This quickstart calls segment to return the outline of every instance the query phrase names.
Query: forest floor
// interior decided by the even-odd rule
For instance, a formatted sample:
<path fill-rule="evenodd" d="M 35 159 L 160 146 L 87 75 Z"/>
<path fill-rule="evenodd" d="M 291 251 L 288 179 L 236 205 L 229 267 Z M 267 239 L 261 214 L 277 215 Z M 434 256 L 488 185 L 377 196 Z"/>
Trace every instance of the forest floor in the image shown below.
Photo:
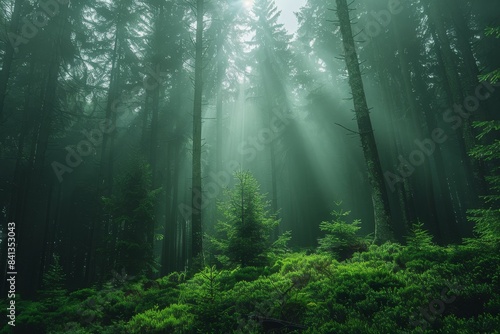
<path fill-rule="evenodd" d="M 176 273 L 154 280 L 127 277 L 126 273 L 115 274 L 113 280 L 100 286 L 70 292 L 55 283 L 54 288 L 40 291 L 38 300 L 29 301 L 19 298 L 15 333 L 110 333 L 317 333 L 500 333 L 500 245 L 479 239 L 469 239 L 462 244 L 443 247 L 435 245 L 425 238 L 416 237 L 403 246 L 396 243 L 369 246 L 367 251 L 356 253 L 341 262 L 334 254 L 320 253 L 290 252 L 273 257 L 268 266 L 225 269 L 208 267 L 190 277 L 184 273 Z M 0 333 L 10 333 L 13 327 L 5 326 Z"/>

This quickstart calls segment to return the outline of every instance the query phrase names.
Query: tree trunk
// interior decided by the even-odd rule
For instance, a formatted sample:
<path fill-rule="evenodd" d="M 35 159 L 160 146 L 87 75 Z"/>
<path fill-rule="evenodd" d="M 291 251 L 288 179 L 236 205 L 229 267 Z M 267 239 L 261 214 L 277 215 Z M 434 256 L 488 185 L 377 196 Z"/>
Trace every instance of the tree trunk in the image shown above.
<path fill-rule="evenodd" d="M 223 133 L 222 135 L 223 127 L 223 83 L 225 75 L 225 69 L 222 63 L 223 52 L 222 51 L 224 38 L 222 37 L 223 33 L 222 24 L 219 32 L 217 50 L 217 84 L 216 113 L 216 164 L 215 162 L 216 169 L 216 173 L 222 172 L 222 163 Z"/>
<path fill-rule="evenodd" d="M 180 149 L 180 144 L 176 143 L 174 148 L 173 167 L 173 178 L 172 201 L 170 216 L 170 219 L 172 223 L 173 228 L 171 232 L 173 236 L 172 241 L 172 247 L 171 245 L 173 259 L 172 260 L 173 264 L 172 267 L 174 271 L 180 271 L 184 269 L 180 264 L 182 261 L 181 245 L 179 245 L 177 241 L 180 233 L 179 229 L 178 218 L 178 212 L 177 208 L 178 206 L 179 184 L 179 173 L 180 163 L 179 161 L 180 157 L 179 153 Z"/>
<path fill-rule="evenodd" d="M 202 254 L 202 185 L 201 168 L 202 134 L 202 94 L 203 84 L 202 79 L 203 63 L 203 56 L 204 0 L 197 0 L 196 11 L 197 20 L 196 37 L 195 76 L 194 88 L 195 88 L 194 96 L 193 119 L 193 150 L 192 173 L 192 194 L 191 198 L 192 204 L 192 226 L 191 231 L 192 235 L 191 256 L 192 259 L 197 259 Z"/>
<path fill-rule="evenodd" d="M 158 148 L 159 144 L 158 140 L 159 126 L 159 114 L 161 86 L 161 82 L 156 82 L 152 93 L 152 103 L 151 107 L 152 111 L 150 151 L 150 161 L 152 173 L 152 189 L 156 189 L 159 183 L 158 174 Z M 154 70 L 160 70 L 163 65 L 161 60 L 162 52 L 162 48 L 161 46 L 164 32 L 163 27 L 164 13 L 163 4 L 159 2 L 158 16 L 155 23 L 155 30 L 154 47 L 155 53 L 154 60 L 152 64 Z"/>
<path fill-rule="evenodd" d="M 167 153 L 166 151 L 167 160 L 166 158 L 165 179 L 165 209 L 164 234 L 164 238 L 162 244 L 161 269 L 161 275 L 164 276 L 171 272 L 173 259 L 172 251 L 175 248 L 171 245 L 175 243 L 175 235 L 174 233 L 176 225 L 171 219 L 171 212 L 176 210 L 172 205 L 172 197 L 171 195 L 172 181 L 176 182 L 172 178 L 172 166 L 174 163 L 172 160 L 173 153 L 172 151 L 175 144 L 171 144 L 166 147 Z"/>
<path fill-rule="evenodd" d="M 120 74 L 120 63 L 118 57 L 121 40 L 121 25 L 117 23 L 111 62 L 111 67 L 110 80 L 107 98 L 105 117 L 105 121 L 112 127 L 116 126 L 116 110 L 113 110 L 114 105 L 119 95 L 118 83 Z M 101 153 L 99 177 L 99 187 L 102 191 L 102 195 L 109 196 L 112 192 L 112 178 L 109 177 L 112 175 L 111 157 L 112 147 L 112 139 L 114 136 L 115 130 L 110 133 L 106 130 L 103 135 L 103 140 L 101 149 Z"/>
<path fill-rule="evenodd" d="M 385 187 L 383 174 L 373 131 L 367 103 L 357 54 L 355 46 L 349 14 L 349 8 L 346 0 L 336 0 L 337 6 L 337 13 L 340 24 L 340 29 L 342 36 L 346 63 L 349 76 L 349 83 L 352 91 L 355 111 L 362 146 L 367 166 L 368 176 L 372 190 L 372 197 L 374 210 L 375 226 L 375 243 L 382 243 L 386 241 L 394 239 L 387 191 Z"/>

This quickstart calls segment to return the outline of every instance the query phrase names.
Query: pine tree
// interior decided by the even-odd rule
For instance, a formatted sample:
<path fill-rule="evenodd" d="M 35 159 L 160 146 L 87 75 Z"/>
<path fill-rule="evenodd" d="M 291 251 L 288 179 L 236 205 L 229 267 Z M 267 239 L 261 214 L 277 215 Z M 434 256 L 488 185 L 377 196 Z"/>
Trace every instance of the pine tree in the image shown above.
<path fill-rule="evenodd" d="M 481 132 L 477 136 L 478 141 L 483 141 L 483 144 L 478 144 L 469 152 L 472 157 L 484 163 L 489 167 L 490 175 L 486 177 L 491 192 L 483 197 L 485 204 L 483 208 L 469 211 L 469 219 L 475 223 L 474 231 L 481 241 L 497 247 L 500 243 L 500 169 L 499 165 L 500 159 L 500 141 L 499 137 L 500 131 L 500 121 L 496 120 L 491 120 L 487 121 L 478 121 L 472 125 Z M 480 80 L 484 81 L 488 81 L 493 84 L 497 83 L 500 78 L 500 68 L 480 76 Z M 485 35 L 500 38 L 500 27 L 488 28 Z"/>
<path fill-rule="evenodd" d="M 254 47 L 250 53 L 251 59 L 251 76 L 250 85 L 251 97 L 254 98 L 259 108 L 262 112 L 263 127 L 271 127 L 271 122 L 273 118 L 273 114 L 280 113 L 286 114 L 290 112 L 290 103 L 288 81 L 291 70 L 290 64 L 292 57 L 290 47 L 291 37 L 279 21 L 280 12 L 274 1 L 256 0 L 253 7 L 254 18 L 249 25 L 255 34 L 250 43 Z M 271 178 L 271 207 L 273 211 L 278 211 L 278 181 L 279 161 L 277 157 L 279 150 L 278 140 L 274 140 L 268 143 Z M 274 231 L 276 238 L 279 231 Z"/>
<path fill-rule="evenodd" d="M 336 0 L 337 6 L 337 10 L 345 53 L 345 59 L 349 76 L 349 82 L 352 92 L 355 111 L 363 150 L 365 157 L 369 178 L 372 189 L 372 197 L 374 209 L 375 221 L 375 242 L 380 243 L 393 239 L 393 229 L 387 191 L 385 187 L 381 164 L 370 117 L 369 109 L 367 103 L 353 35 L 349 13 L 349 8 L 346 0 Z"/>
<path fill-rule="evenodd" d="M 205 0 L 197 0 L 195 5 L 196 17 L 195 61 L 194 86 L 193 127 L 193 149 L 192 172 L 192 210 L 191 214 L 192 224 L 192 234 L 191 257 L 197 261 L 202 252 L 203 247 L 202 242 L 202 174 L 201 162 L 202 144 L 202 109 L 203 87 L 203 56 L 204 48 L 203 43 L 205 4 Z M 193 266 L 197 266 L 196 262 Z"/>
<path fill-rule="evenodd" d="M 358 220 L 354 220 L 351 224 L 345 221 L 345 217 L 349 216 L 350 211 L 345 211 L 340 208 L 341 203 L 336 203 L 337 208 L 331 212 L 332 218 L 331 222 L 322 222 L 320 225 L 320 229 L 326 233 L 324 237 L 318 240 L 319 245 L 318 250 L 335 254 L 339 260 L 344 260 L 351 257 L 354 252 L 367 250 L 367 246 L 365 241 L 361 237 L 357 236 L 357 232 L 361 229 L 360 225 L 362 221 Z"/>
<path fill-rule="evenodd" d="M 474 231 L 480 239 L 493 245 L 498 245 L 500 241 L 500 169 L 499 165 L 500 159 L 500 140 L 496 139 L 492 140 L 491 138 L 498 138 L 500 131 L 500 121 L 495 121 L 482 121 L 474 123 L 474 127 L 481 130 L 478 139 L 484 139 L 489 138 L 489 142 L 485 144 L 475 146 L 470 153 L 472 157 L 486 163 L 490 166 L 490 175 L 485 178 L 489 184 L 491 193 L 482 197 L 485 201 L 485 206 L 480 209 L 469 210 L 469 219 L 475 223 Z"/>
<path fill-rule="evenodd" d="M 150 190 L 151 178 L 151 172 L 149 166 L 143 163 L 135 163 L 118 183 L 118 192 L 109 198 L 104 198 L 105 210 L 108 215 L 116 235 L 111 233 L 108 237 L 114 239 L 106 243 L 106 253 L 110 257 L 112 268 L 107 268 L 107 270 L 113 269 L 117 272 L 124 269 L 128 273 L 134 276 L 143 274 L 150 275 L 156 268 L 153 254 L 155 234 L 154 203 L 160 190 Z"/>
<path fill-rule="evenodd" d="M 217 223 L 216 227 L 221 237 L 220 239 L 214 238 L 210 238 L 218 255 L 217 256 L 220 262 L 224 264 L 247 266 L 256 266 L 265 264 L 267 254 L 270 250 L 272 246 L 270 239 L 272 231 L 280 223 L 274 216 L 269 213 L 268 208 L 270 204 L 260 192 L 259 186 L 255 178 L 248 172 L 236 172 L 235 175 L 236 184 L 234 188 L 227 192 L 225 201 L 219 203 L 219 210 L 222 215 L 222 220 Z"/>
<path fill-rule="evenodd" d="M 59 260 L 59 256 L 54 254 L 52 262 L 48 267 L 47 271 L 43 274 L 41 290 L 39 292 L 40 296 L 43 300 L 44 303 L 51 312 L 62 306 L 64 301 L 67 294 L 67 291 L 65 287 L 66 281 L 66 276 L 62 267 Z"/>

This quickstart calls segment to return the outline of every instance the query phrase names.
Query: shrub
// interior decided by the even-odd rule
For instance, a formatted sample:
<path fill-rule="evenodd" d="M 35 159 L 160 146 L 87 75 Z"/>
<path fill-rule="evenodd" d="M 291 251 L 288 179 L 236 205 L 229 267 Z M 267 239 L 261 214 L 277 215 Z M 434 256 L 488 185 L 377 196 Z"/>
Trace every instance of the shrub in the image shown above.
<path fill-rule="evenodd" d="M 319 239 L 319 250 L 323 252 L 327 252 L 335 255 L 337 259 L 342 261 L 351 257 L 355 252 L 366 251 L 367 249 L 367 243 L 361 238 L 357 234 L 360 228 L 361 221 L 355 219 L 352 223 L 348 223 L 344 220 L 350 213 L 350 211 L 344 211 L 340 208 L 331 212 L 333 219 L 329 222 L 324 222 L 320 223 L 320 229 L 326 233 L 325 237 Z M 336 203 L 337 207 L 340 207 L 341 203 Z"/>
<path fill-rule="evenodd" d="M 131 333 L 163 333 L 182 334 L 186 333 L 192 329 L 192 325 L 194 321 L 194 317 L 190 312 L 189 306 L 182 304 L 173 304 L 168 307 L 160 310 L 157 306 L 152 309 L 136 315 L 130 320 L 126 326 L 126 329 Z"/>

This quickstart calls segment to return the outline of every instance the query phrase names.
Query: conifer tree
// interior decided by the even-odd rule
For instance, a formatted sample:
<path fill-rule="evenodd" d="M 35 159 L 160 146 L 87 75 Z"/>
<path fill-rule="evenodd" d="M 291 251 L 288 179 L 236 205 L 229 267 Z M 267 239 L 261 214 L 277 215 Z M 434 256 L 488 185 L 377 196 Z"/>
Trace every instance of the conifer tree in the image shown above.
<path fill-rule="evenodd" d="M 196 31 L 195 52 L 194 95 L 193 118 L 193 149 L 192 172 L 192 212 L 191 216 L 192 222 L 192 236 L 191 257 L 195 259 L 202 253 L 202 175 L 201 164 L 202 142 L 202 110 L 203 88 L 203 56 L 204 48 L 203 44 L 205 0 L 197 0 L 194 8 L 196 12 Z"/>
<path fill-rule="evenodd" d="M 471 151 L 470 154 L 473 158 L 477 159 L 489 167 L 489 175 L 485 177 L 490 189 L 490 193 L 483 196 L 486 205 L 481 209 L 469 210 L 470 217 L 468 218 L 475 223 L 474 231 L 479 236 L 481 241 L 498 247 L 500 239 L 500 169 L 499 165 L 500 159 L 500 142 L 499 138 L 500 128 L 500 120 L 477 121 L 472 125 L 481 131 L 476 138 L 480 141 L 486 141 L 485 143 L 476 145 Z M 489 82 L 496 85 L 500 79 L 500 69 L 495 70 L 480 76 L 480 80 Z M 494 36 L 500 39 L 500 27 L 488 28 L 486 32 L 486 36 Z"/>
<path fill-rule="evenodd" d="M 336 0 L 337 6 L 337 10 L 345 53 L 345 59 L 349 76 L 349 82 L 352 92 L 357 124 L 358 122 L 359 133 L 367 167 L 369 180 L 372 190 L 372 196 L 375 219 L 375 242 L 378 243 L 393 239 L 393 229 L 387 191 L 385 187 L 382 169 L 373 130 L 363 84 L 359 63 L 354 40 L 349 13 L 349 8 L 346 0 Z"/>
<path fill-rule="evenodd" d="M 236 184 L 232 190 L 228 191 L 226 200 L 219 204 L 219 210 L 222 215 L 222 220 L 218 222 L 216 227 L 222 239 L 211 238 L 214 247 L 219 253 L 218 258 L 220 262 L 234 265 L 249 266 L 256 266 L 265 264 L 267 254 L 270 250 L 272 246 L 270 239 L 273 228 L 279 225 L 279 221 L 268 210 L 269 202 L 265 200 L 265 196 L 261 194 L 259 186 L 255 178 L 248 172 L 235 172 Z"/>
<path fill-rule="evenodd" d="M 154 203 L 159 190 L 150 191 L 151 173 L 149 166 L 143 163 L 135 163 L 118 183 L 118 192 L 109 198 L 104 198 L 105 208 L 115 232 L 107 237 L 114 239 L 106 243 L 105 250 L 111 259 L 110 263 L 115 271 L 124 269 L 133 276 L 142 274 L 151 275 L 155 269 L 153 252 L 155 235 Z"/>

